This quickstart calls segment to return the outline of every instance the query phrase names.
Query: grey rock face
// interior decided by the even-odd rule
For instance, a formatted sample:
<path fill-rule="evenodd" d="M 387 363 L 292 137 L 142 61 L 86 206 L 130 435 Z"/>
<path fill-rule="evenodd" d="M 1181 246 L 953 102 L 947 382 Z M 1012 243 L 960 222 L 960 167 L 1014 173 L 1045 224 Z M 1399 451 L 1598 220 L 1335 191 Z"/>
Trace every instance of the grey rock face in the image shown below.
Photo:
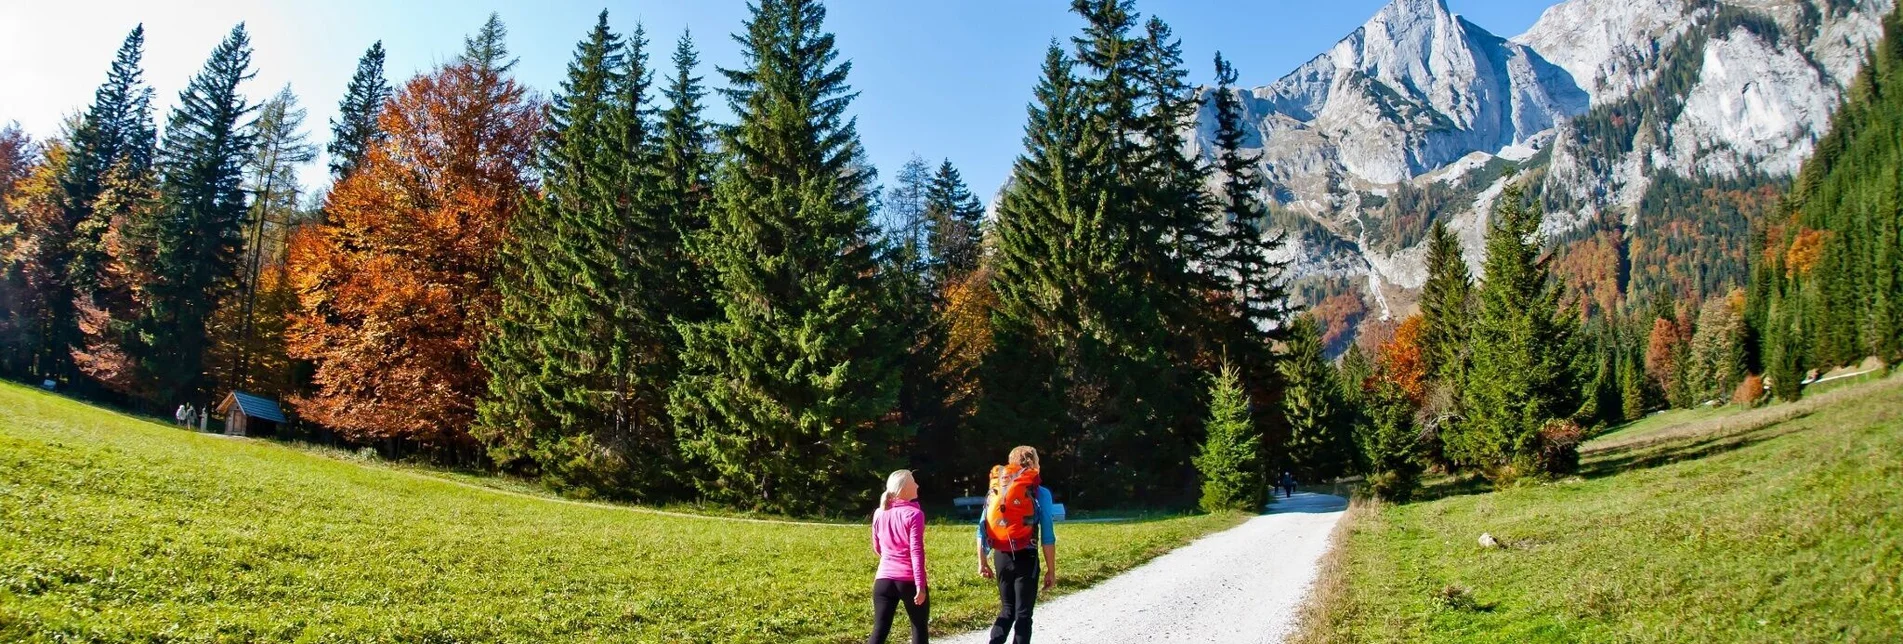
<path fill-rule="evenodd" d="M 1657 173 L 1734 177 L 1747 173 L 1776 177 L 1794 174 L 1829 125 L 1832 111 L 1881 34 L 1881 20 L 1896 0 L 1567 0 L 1550 7 L 1527 33 L 1505 40 L 1449 12 L 1443 0 L 1394 0 L 1360 28 L 1317 57 L 1270 85 L 1240 91 L 1250 135 L 1276 209 L 1313 220 L 1343 242 L 1292 251 L 1315 275 L 1339 277 L 1360 269 L 1378 315 L 1406 313 L 1424 270 L 1419 240 L 1395 234 L 1395 209 L 1377 207 L 1390 196 L 1435 186 L 1456 196 L 1426 215 L 1447 221 L 1465 243 L 1470 264 L 1477 267 L 1487 212 L 1507 180 L 1455 190 L 1472 170 L 1499 158 L 1517 162 L 1524 177 L 1536 177 L 1551 203 L 1543 229 L 1550 234 L 1574 230 L 1606 212 L 1630 218 Z M 1625 118 L 1651 119 L 1615 146 L 1585 123 L 1624 122 Z M 1191 146 L 1204 152 L 1211 146 L 1215 114 L 1206 102 Z M 1673 106 L 1657 114 L 1632 112 L 1637 102 Z"/>

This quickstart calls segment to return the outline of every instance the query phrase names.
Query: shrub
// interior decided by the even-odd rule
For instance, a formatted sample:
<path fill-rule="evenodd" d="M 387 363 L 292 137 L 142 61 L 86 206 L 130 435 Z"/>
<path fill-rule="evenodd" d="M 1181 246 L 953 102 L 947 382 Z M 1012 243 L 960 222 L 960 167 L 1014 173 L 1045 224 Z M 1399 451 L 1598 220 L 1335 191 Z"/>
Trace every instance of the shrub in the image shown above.
<path fill-rule="evenodd" d="M 1756 374 L 1748 374 L 1740 383 L 1733 395 L 1732 401 L 1736 404 L 1746 407 L 1753 407 L 1763 401 L 1766 391 L 1763 377 Z"/>
<path fill-rule="evenodd" d="M 1549 475 L 1567 475 L 1577 472 L 1579 464 L 1578 448 L 1584 438 L 1584 430 L 1575 422 L 1568 420 L 1554 420 L 1548 422 L 1539 432 L 1537 449 L 1534 455 L 1534 469 Z"/>

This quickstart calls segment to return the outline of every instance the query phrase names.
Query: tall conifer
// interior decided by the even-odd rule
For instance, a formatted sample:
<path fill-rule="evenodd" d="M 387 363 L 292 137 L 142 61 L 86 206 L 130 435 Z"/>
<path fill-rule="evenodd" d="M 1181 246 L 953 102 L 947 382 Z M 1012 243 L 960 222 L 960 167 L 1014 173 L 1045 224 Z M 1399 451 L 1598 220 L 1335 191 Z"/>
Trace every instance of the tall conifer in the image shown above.
<path fill-rule="evenodd" d="M 978 268 L 981 252 L 983 207 L 965 184 L 960 174 L 949 159 L 944 159 L 932 175 L 928 187 L 926 203 L 930 227 L 928 255 L 935 259 L 933 283 L 946 285 L 967 275 Z"/>
<path fill-rule="evenodd" d="M 717 312 L 711 321 L 683 324 L 685 374 L 670 398 L 684 448 L 711 469 L 700 489 L 710 498 L 765 510 L 803 512 L 843 509 L 882 465 L 881 451 L 897 437 L 885 417 L 896 403 L 898 347 L 885 328 L 868 202 L 868 175 L 861 164 L 855 123 L 845 114 L 853 95 L 845 81 L 851 65 L 839 61 L 832 34 L 824 32 L 825 9 L 815 0 L 759 0 L 739 36 L 745 67 L 721 70 L 730 85 L 724 91 L 739 123 L 724 133 L 728 157 L 720 171 L 709 227 L 696 246 L 714 275 Z"/>
<path fill-rule="evenodd" d="M 93 101 L 71 135 L 69 151 L 59 181 L 63 193 L 62 216 L 41 232 L 39 261 L 51 272 L 45 299 L 46 326 L 43 373 L 71 380 L 75 375 L 72 354 L 86 346 L 75 305 L 81 300 L 92 300 L 109 257 L 101 239 L 109 227 L 109 217 L 96 216 L 94 204 L 114 173 L 128 181 L 150 181 L 158 134 L 151 115 L 153 90 L 142 82 L 143 26 L 139 25 L 126 36 L 111 65 L 106 82 L 98 88 Z"/>
<path fill-rule="evenodd" d="M 380 40 L 371 45 L 359 59 L 356 70 L 339 105 L 339 115 L 331 121 L 332 139 L 326 149 L 330 157 L 329 166 L 333 179 L 340 180 L 356 169 L 371 146 L 386 137 L 378 123 L 378 114 L 393 91 L 384 77 L 385 51 Z"/>
<path fill-rule="evenodd" d="M 239 85 L 252 77 L 250 43 L 243 24 L 238 24 L 214 50 L 204 69 L 189 82 L 168 120 L 159 162 L 162 204 L 149 228 L 154 266 L 149 283 L 144 284 L 139 327 L 149 346 L 143 347 L 142 366 L 154 380 L 159 404 L 185 399 L 211 403 L 203 366 L 208 346 L 207 323 L 222 296 L 234 289 L 248 205 L 243 175 L 257 135 L 242 122 L 256 109 L 239 93 Z"/>
<path fill-rule="evenodd" d="M 1553 278 L 1542 251 L 1543 239 L 1538 233 L 1541 217 L 1539 208 L 1527 206 L 1520 186 L 1509 186 L 1496 203 L 1487 243 L 1487 256 L 1476 318 L 1471 331 L 1472 355 L 1469 419 L 1444 437 L 1449 455 L 1462 464 L 1484 467 L 1497 474 L 1528 474 L 1532 456 L 1539 449 L 1540 431 L 1549 421 L 1569 418 L 1579 409 L 1581 392 L 1575 317 L 1561 306 L 1561 285 Z"/>

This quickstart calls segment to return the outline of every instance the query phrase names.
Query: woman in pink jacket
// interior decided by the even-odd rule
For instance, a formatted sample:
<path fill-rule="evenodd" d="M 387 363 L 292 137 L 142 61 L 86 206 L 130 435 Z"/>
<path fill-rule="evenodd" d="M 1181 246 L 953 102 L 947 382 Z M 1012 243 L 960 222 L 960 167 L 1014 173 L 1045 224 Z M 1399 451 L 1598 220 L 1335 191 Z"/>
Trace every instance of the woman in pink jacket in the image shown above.
<path fill-rule="evenodd" d="M 912 644 L 928 644 L 928 613 L 925 550 L 925 516 L 917 501 L 918 486 L 909 470 L 898 470 L 890 475 L 872 523 L 872 543 L 874 552 L 880 557 L 873 589 L 874 628 L 868 644 L 884 644 L 887 640 L 897 607 L 903 604 L 911 625 Z"/>

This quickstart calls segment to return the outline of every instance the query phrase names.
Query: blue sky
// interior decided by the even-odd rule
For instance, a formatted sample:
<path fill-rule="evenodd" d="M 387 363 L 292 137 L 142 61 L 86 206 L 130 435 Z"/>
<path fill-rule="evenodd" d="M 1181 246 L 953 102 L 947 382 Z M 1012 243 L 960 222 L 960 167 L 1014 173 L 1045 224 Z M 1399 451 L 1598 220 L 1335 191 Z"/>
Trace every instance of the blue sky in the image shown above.
<path fill-rule="evenodd" d="M 520 59 L 518 78 L 543 92 L 556 88 L 575 45 L 605 6 L 617 31 L 630 31 L 638 21 L 647 27 L 656 61 L 664 63 L 682 29 L 691 29 L 702 52 L 703 74 L 712 85 L 720 81 L 712 66 L 739 64 L 737 48 L 729 37 L 746 15 L 745 0 L 575 1 L 328 0 L 323 2 L 122 0 L 0 0 L 0 122 L 17 121 L 38 137 L 55 133 L 62 116 L 84 108 L 123 36 L 140 21 L 147 25 L 146 80 L 159 91 L 161 119 L 217 41 L 238 21 L 245 21 L 252 36 L 257 75 L 246 91 L 260 101 L 288 82 L 310 113 L 306 126 L 314 143 L 328 141 L 328 120 L 361 52 L 373 41 L 384 41 L 393 85 L 454 55 L 491 10 L 498 12 L 510 30 L 509 46 Z M 949 157 L 984 199 L 1004 181 L 1019 147 L 1023 116 L 1045 47 L 1052 38 L 1069 39 L 1081 25 L 1062 0 L 837 0 L 830 2 L 828 23 L 844 56 L 854 63 L 851 82 L 861 94 L 853 107 L 864 143 L 885 178 L 915 152 L 933 161 Z M 1338 41 L 1374 14 L 1387 0 L 1139 0 L 1138 10 L 1167 20 L 1182 39 L 1195 82 L 1209 82 L 1211 56 L 1219 49 L 1237 65 L 1244 86 L 1267 84 Z M 1450 9 L 1498 35 L 1512 36 L 1528 28 L 1551 2 L 1544 0 L 1447 0 Z M 318 165 L 301 177 L 310 188 L 327 180 Z"/>

